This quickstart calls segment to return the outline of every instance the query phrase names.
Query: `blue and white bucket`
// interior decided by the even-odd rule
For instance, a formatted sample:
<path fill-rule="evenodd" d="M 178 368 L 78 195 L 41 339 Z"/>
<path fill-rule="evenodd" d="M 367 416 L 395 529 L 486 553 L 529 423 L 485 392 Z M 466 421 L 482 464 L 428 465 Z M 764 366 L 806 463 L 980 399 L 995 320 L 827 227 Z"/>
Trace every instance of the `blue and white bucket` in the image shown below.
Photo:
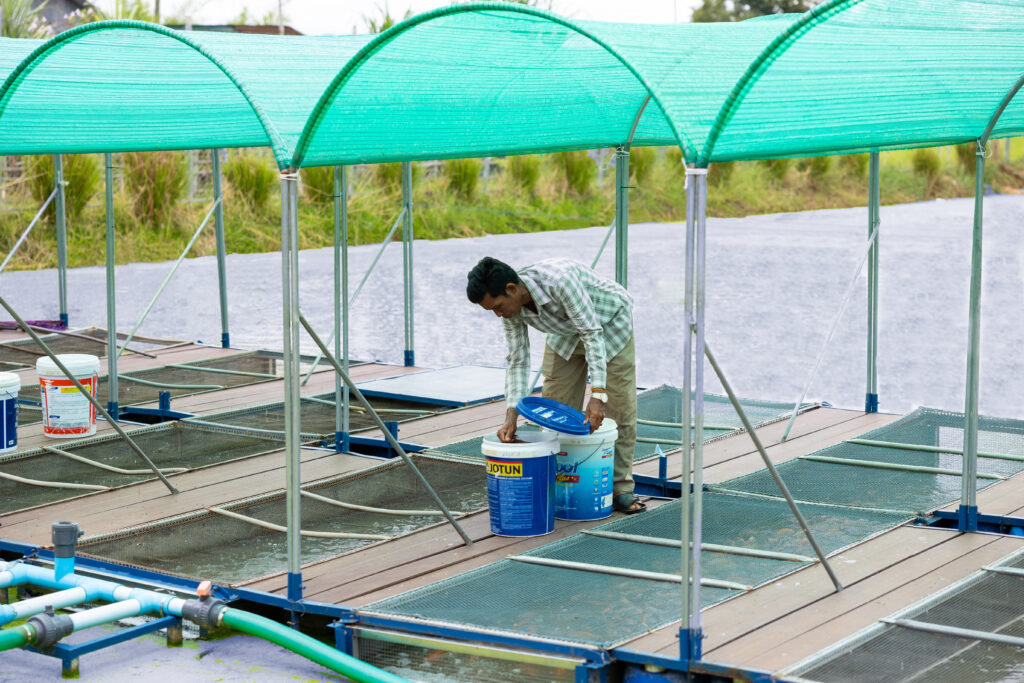
<path fill-rule="evenodd" d="M 544 535 L 554 530 L 555 457 L 559 450 L 558 437 L 551 432 L 521 432 L 517 435 L 521 443 L 503 443 L 494 434 L 484 437 L 481 447 L 486 462 L 488 495 L 492 534 L 517 537 Z"/>
<path fill-rule="evenodd" d="M 555 518 L 576 521 L 605 519 L 611 515 L 612 509 L 614 474 L 614 448 L 618 435 L 616 422 L 606 418 L 594 433 L 581 436 L 577 435 L 559 434 L 560 450 L 556 459 Z"/>
<path fill-rule="evenodd" d="M 16 373 L 0 372 L 0 453 L 5 453 L 17 450 L 18 403 L 18 395 L 20 388 L 20 378 Z"/>

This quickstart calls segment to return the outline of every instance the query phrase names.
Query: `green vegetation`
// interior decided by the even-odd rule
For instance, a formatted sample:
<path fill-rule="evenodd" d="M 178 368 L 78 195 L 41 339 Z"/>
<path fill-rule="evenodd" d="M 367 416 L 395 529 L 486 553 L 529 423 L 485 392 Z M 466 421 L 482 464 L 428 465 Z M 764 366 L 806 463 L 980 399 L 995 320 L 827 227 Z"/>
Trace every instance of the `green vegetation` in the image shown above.
<path fill-rule="evenodd" d="M 121 155 L 127 196 L 132 198 L 132 213 L 138 222 L 157 228 L 167 227 L 178 208 L 178 200 L 182 198 L 189 178 L 188 162 L 184 152 L 176 151 L 162 151 L 158 152 L 130 152 Z"/>
<path fill-rule="evenodd" d="M 441 164 L 442 173 L 426 172 L 424 164 L 414 164 L 414 227 L 418 239 L 443 239 L 502 233 L 522 233 L 610 224 L 614 214 L 614 171 L 605 167 L 599 182 L 595 160 L 582 153 L 510 157 L 494 162 L 488 184 L 477 183 L 470 200 L 448 175 L 451 164 Z M 867 154 L 789 161 L 778 163 L 752 162 L 714 163 L 709 170 L 708 214 L 717 217 L 863 206 L 867 195 Z M 206 201 L 170 202 L 163 227 L 148 218 L 132 188 L 142 186 L 129 179 L 129 164 L 122 159 L 124 181 L 115 194 L 118 263 L 175 259 L 209 208 L 209 185 L 199 191 Z M 881 201 L 888 204 L 973 195 L 973 150 L 969 172 L 960 160 L 959 148 L 945 147 L 932 150 L 888 152 L 881 155 Z M 264 195 L 263 203 L 252 201 L 239 174 L 228 175 L 236 159 L 267 158 L 255 152 L 231 151 L 224 167 L 226 197 L 224 207 L 227 246 L 232 253 L 268 252 L 280 249 L 280 208 L 276 170 L 261 171 L 264 181 L 250 183 Z M 401 209 L 400 163 L 356 167 L 349 170 L 349 230 L 352 245 L 381 241 Z M 631 181 L 630 221 L 681 221 L 685 215 L 682 166 L 678 148 L 654 149 L 647 181 Z M 300 245 L 305 249 L 330 246 L 333 236 L 333 169 L 303 169 L 304 195 L 299 204 Z M 101 185 L 96 185 L 93 199 L 69 225 L 69 262 L 74 266 L 102 264 L 104 219 Z M 26 162 L 25 182 L 9 187 L 0 218 L 0 253 L 5 254 L 38 209 L 40 200 L 30 195 L 31 177 L 45 173 L 45 158 Z M 984 179 L 996 192 L 1020 192 L 1024 185 L 1024 138 L 1013 141 L 1012 163 L 1006 159 L 1003 140 L 993 144 Z M 52 219 L 39 225 L 8 267 L 21 269 L 52 268 L 57 263 Z M 208 227 L 191 251 L 196 257 L 216 252 L 212 227 Z M 98 155 L 83 157 L 97 170 Z M 584 180 L 569 181 L 569 168 Z M 155 191 L 146 201 L 157 203 Z M 132 215 L 141 210 L 143 221 Z M 65 156 L 65 168 L 73 165 Z"/>
<path fill-rule="evenodd" d="M 101 187 L 102 179 L 99 156 L 83 155 L 63 155 L 63 172 L 65 183 L 65 214 L 68 222 L 73 223 L 80 217 L 87 204 L 91 201 Z M 26 180 L 30 195 L 40 206 L 49 197 L 54 187 L 53 157 L 48 155 L 25 157 Z M 48 219 L 53 220 L 53 205 L 47 211 Z"/>
<path fill-rule="evenodd" d="M 276 189 L 278 182 L 278 172 L 269 155 L 251 151 L 232 153 L 222 167 L 223 176 L 226 181 L 233 196 L 240 198 L 247 203 L 249 208 L 258 211 L 264 210 L 269 199 Z"/>
<path fill-rule="evenodd" d="M 442 165 L 444 175 L 447 179 L 451 190 L 462 199 L 472 199 L 475 193 L 483 164 L 480 159 L 472 158 L 468 159 L 453 159 L 445 160 Z"/>
<path fill-rule="evenodd" d="M 691 18 L 691 22 L 713 22 L 740 21 L 751 18 L 770 14 L 791 13 L 803 13 L 813 8 L 821 0 L 702 0 L 702 5 L 694 10 Z"/>

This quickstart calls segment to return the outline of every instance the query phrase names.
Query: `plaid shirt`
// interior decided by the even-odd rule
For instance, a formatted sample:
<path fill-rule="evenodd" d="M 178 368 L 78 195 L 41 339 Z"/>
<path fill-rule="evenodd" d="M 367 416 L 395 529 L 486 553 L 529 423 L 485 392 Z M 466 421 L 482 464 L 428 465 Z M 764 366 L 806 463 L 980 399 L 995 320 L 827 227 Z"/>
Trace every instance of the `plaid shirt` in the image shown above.
<path fill-rule="evenodd" d="M 514 407 L 530 390 L 529 381 L 530 351 L 527 324 L 547 334 L 546 343 L 559 356 L 568 361 L 579 341 L 583 343 L 592 386 L 605 388 L 607 360 L 616 356 L 628 343 L 633 333 L 632 318 L 633 299 L 625 288 L 612 281 L 601 278 L 590 268 L 569 259 L 549 259 L 517 271 L 537 308 L 536 314 L 524 306 L 516 317 L 503 319 L 508 347 L 506 382 L 507 406 Z"/>

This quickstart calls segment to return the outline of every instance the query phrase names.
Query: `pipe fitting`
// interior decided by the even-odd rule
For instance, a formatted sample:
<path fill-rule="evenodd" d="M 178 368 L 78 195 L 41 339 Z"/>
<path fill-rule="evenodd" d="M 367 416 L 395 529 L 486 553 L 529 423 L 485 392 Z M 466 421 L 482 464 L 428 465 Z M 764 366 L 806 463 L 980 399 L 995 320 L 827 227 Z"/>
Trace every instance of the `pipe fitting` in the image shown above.
<path fill-rule="evenodd" d="M 220 618 L 223 611 L 227 606 L 225 602 L 219 599 L 207 597 L 197 600 L 188 600 L 184 602 L 181 611 L 181 616 L 207 629 L 217 628 L 220 624 Z"/>
<path fill-rule="evenodd" d="M 61 521 L 51 524 L 51 535 L 54 548 L 54 558 L 69 558 L 74 557 L 78 539 L 84 532 L 80 530 L 76 522 Z"/>
<path fill-rule="evenodd" d="M 33 616 L 28 620 L 27 625 L 34 630 L 34 637 L 31 642 L 37 649 L 46 650 L 50 648 L 63 638 L 73 632 L 74 626 L 71 618 L 67 615 L 56 615 L 51 607 L 46 612 Z"/>

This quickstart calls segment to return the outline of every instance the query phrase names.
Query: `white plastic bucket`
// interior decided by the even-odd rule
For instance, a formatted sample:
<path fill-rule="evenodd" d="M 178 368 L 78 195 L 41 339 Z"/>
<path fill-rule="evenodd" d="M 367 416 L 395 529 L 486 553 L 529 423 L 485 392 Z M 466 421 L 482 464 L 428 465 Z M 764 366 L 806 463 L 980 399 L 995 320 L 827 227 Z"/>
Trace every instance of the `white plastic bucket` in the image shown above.
<path fill-rule="evenodd" d="M 577 435 L 559 434 L 560 450 L 556 458 L 555 507 L 555 518 L 567 520 L 595 520 L 610 517 L 612 510 L 614 475 L 614 447 L 618 436 L 617 425 L 613 420 L 605 418 L 599 429 L 588 435 Z"/>
<path fill-rule="evenodd" d="M 535 536 L 550 533 L 554 528 L 554 502 L 555 456 L 559 449 L 558 437 L 550 432 L 523 432 L 517 435 L 521 443 L 502 443 L 495 434 L 484 437 L 481 447 L 487 467 L 488 498 L 492 533 L 503 536 Z"/>
<path fill-rule="evenodd" d="M 76 438 L 95 434 L 95 409 L 89 401 L 63 373 L 49 357 L 43 357 L 37 360 L 36 367 L 39 376 L 43 415 L 43 434 L 53 438 Z M 66 354 L 57 356 L 76 379 L 95 397 L 98 385 L 99 360 L 96 356 L 83 354 Z"/>
<path fill-rule="evenodd" d="M 16 373 L 0 372 L 0 454 L 14 451 L 17 447 L 18 401 L 18 394 L 21 386 L 20 378 Z"/>

